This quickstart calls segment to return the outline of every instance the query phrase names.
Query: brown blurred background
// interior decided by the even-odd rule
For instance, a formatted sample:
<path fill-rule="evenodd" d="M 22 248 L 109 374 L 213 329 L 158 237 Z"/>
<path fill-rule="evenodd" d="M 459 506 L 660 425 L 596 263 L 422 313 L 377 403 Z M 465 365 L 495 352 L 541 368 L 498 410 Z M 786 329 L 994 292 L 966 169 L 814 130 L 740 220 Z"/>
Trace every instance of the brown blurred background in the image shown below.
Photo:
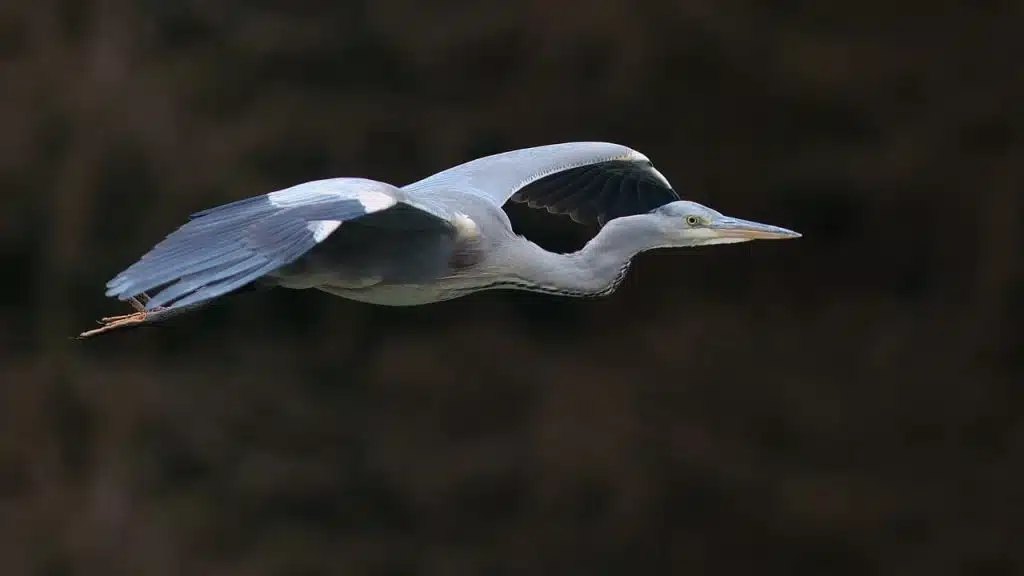
<path fill-rule="evenodd" d="M 6 0 L 0 9 L 0 266 L 0 575 L 222 575 L 1017 574 L 1024 573 L 1024 414 L 1021 195 L 1024 170 L 1020 2 L 947 3 L 552 0 L 490 2 L 158 0 Z M 103 296 L 103 283 L 198 209 L 317 178 L 364 175 L 401 185 L 479 154 L 585 138 L 621 142 L 645 152 L 685 196 L 731 214 L 800 230 L 802 240 L 644 254 L 619 292 L 603 301 L 579 301 L 516 293 L 489 293 L 416 309 L 377 308 L 313 292 L 274 291 L 244 294 L 164 326 L 75 343 L 66 338 L 125 307 Z M 510 209 L 520 230 L 553 250 L 577 247 L 593 232 L 553 216 Z"/>

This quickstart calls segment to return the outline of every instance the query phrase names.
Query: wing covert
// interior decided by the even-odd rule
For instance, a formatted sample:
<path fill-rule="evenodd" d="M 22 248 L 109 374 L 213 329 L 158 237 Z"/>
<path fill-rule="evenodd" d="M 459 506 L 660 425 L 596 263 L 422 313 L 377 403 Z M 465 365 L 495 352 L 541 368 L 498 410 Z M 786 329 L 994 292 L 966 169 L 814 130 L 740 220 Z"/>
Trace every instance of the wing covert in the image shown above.
<path fill-rule="evenodd" d="M 534 208 L 543 208 L 552 213 L 568 215 L 577 222 L 602 225 L 612 218 L 645 212 L 680 198 L 665 177 L 655 169 L 646 156 L 623 145 L 600 142 L 571 142 L 509 151 L 466 162 L 404 187 L 403 191 L 413 195 L 449 194 L 455 191 L 483 198 L 499 206 L 510 200 L 525 203 Z"/>

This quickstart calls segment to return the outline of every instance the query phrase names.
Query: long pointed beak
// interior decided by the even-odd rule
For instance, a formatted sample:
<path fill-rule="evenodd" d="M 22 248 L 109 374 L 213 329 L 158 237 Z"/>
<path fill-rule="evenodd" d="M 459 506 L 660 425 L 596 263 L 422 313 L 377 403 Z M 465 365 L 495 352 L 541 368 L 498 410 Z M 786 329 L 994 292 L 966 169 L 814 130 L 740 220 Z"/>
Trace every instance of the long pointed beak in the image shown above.
<path fill-rule="evenodd" d="M 729 217 L 722 217 L 715 220 L 709 227 L 718 238 L 726 238 L 747 240 L 790 239 L 802 237 L 800 233 L 780 227 Z"/>

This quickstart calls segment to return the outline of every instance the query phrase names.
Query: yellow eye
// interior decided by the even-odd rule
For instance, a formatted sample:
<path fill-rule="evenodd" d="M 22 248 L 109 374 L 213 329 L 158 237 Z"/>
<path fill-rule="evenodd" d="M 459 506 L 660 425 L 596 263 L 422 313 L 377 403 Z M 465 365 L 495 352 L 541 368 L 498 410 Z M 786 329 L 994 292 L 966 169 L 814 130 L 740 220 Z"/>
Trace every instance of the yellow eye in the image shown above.
<path fill-rule="evenodd" d="M 699 217 L 695 215 L 688 215 L 685 220 L 688 226 L 696 226 L 702 221 Z"/>

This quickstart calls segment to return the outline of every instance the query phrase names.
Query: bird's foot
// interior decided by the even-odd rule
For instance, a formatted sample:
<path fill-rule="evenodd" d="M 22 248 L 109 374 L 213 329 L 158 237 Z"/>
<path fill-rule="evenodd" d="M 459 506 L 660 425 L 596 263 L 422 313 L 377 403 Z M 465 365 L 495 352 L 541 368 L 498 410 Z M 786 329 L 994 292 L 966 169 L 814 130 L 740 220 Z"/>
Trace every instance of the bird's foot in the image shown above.
<path fill-rule="evenodd" d="M 135 312 L 129 314 L 107 317 L 105 317 L 98 321 L 101 327 L 90 330 L 81 333 L 77 338 L 82 339 L 119 329 L 142 325 L 150 320 L 151 315 L 160 310 L 159 308 L 152 311 L 146 311 L 145 304 L 149 300 L 148 296 L 144 294 L 140 294 L 139 296 L 128 300 L 129 304 L 135 309 Z"/>

